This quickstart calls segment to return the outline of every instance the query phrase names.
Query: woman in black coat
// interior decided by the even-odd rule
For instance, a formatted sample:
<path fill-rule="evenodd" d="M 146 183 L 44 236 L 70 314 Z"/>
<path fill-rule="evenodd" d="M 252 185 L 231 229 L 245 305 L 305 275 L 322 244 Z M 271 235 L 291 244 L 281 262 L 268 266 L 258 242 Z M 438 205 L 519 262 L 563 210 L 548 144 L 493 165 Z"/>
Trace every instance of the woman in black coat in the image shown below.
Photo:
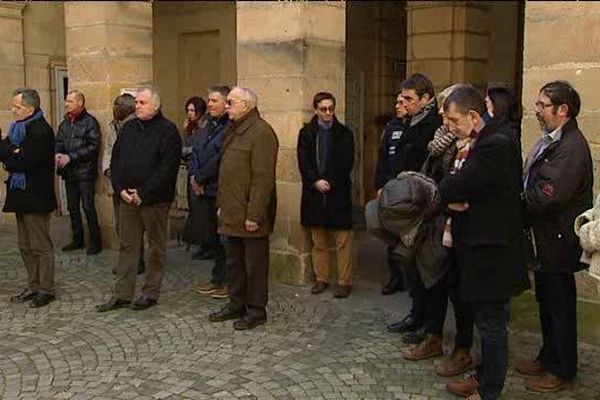
<path fill-rule="evenodd" d="M 338 284 L 337 297 L 345 297 L 349 294 L 352 283 L 352 188 L 351 176 L 354 156 L 354 140 L 352 132 L 338 121 L 335 115 L 335 98 L 329 93 L 322 92 L 316 94 L 313 103 L 316 115 L 300 130 L 297 148 L 297 157 L 302 178 L 301 223 L 304 227 L 310 228 L 314 244 L 313 251 L 313 261 L 317 281 L 313 291 L 315 295 L 327 289 L 329 278 L 328 237 L 332 232 L 335 236 L 338 252 Z"/>

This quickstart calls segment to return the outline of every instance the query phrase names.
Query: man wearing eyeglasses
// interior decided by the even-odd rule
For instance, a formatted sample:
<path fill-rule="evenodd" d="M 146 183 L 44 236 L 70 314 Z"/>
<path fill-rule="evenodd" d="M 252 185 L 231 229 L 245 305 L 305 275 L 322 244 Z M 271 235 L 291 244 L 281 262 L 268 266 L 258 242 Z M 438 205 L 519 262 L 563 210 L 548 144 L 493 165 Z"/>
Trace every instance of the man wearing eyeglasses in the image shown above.
<path fill-rule="evenodd" d="M 535 290 L 538 303 L 543 339 L 543 346 L 535 359 L 522 361 L 515 369 L 524 375 L 539 376 L 525 383 L 528 389 L 539 392 L 552 392 L 564 389 L 575 378 L 577 367 L 577 333 L 575 272 L 586 268 L 580 261 L 582 250 L 573 228 L 574 221 L 577 215 L 592 207 L 592 189 L 593 179 L 592 162 L 588 143 L 579 128 L 576 118 L 580 109 L 580 99 L 578 93 L 567 81 L 554 81 L 543 86 L 535 104 L 535 113 L 542 130 L 542 137 L 533 147 L 525 163 L 523 200 L 526 220 L 530 235 L 535 259 Z"/>
<path fill-rule="evenodd" d="M 222 154 L 218 178 L 217 199 L 219 226 L 219 233 L 226 236 L 225 244 L 226 266 L 230 280 L 228 304 L 220 310 L 209 315 L 210 322 L 218 322 L 235 319 L 233 326 L 236 330 L 252 329 L 266 322 L 266 306 L 268 298 L 269 236 L 273 232 L 276 210 L 275 170 L 278 148 L 278 139 L 273 129 L 260 115 L 257 109 L 257 96 L 250 88 L 234 87 L 227 96 L 226 110 L 232 122 L 227 131 L 222 147 Z"/>
<path fill-rule="evenodd" d="M 329 285 L 330 276 L 329 237 L 333 236 L 336 242 L 338 279 L 334 298 L 344 298 L 349 295 L 353 284 L 352 203 L 352 191 L 351 175 L 354 157 L 354 140 L 352 132 L 338 121 L 335 115 L 336 100 L 332 93 L 320 92 L 313 97 L 313 107 L 315 114 L 309 123 L 300 130 L 297 147 L 298 166 L 302 176 L 301 225 L 310 229 L 313 242 L 312 256 L 315 276 L 315 283 L 312 289 L 312 294 L 319 294 L 325 291 Z"/>

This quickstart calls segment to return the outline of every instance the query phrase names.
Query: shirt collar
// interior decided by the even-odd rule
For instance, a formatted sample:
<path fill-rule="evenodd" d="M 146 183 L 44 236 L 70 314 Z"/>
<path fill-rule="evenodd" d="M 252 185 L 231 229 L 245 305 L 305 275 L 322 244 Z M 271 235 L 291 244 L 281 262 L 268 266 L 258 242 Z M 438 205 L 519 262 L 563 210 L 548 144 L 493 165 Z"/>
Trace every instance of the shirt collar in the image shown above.
<path fill-rule="evenodd" d="M 551 143 L 558 141 L 562 138 L 562 127 L 558 127 L 553 131 L 549 133 L 545 131 L 544 131 L 543 135 L 543 139 L 548 142 Z"/>

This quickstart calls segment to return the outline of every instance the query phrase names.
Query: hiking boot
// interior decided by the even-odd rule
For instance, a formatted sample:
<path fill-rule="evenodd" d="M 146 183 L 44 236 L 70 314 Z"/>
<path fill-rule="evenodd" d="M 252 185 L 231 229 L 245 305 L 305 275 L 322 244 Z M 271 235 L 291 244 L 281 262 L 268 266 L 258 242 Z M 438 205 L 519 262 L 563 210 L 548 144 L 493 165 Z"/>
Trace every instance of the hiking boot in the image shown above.
<path fill-rule="evenodd" d="M 436 373 L 441 376 L 446 377 L 458 376 L 473 367 L 473 362 L 472 358 L 470 354 L 470 349 L 464 348 L 458 348 L 452 353 L 451 357 L 436 368 Z"/>
<path fill-rule="evenodd" d="M 224 299 L 228 298 L 229 294 L 229 291 L 227 286 L 220 286 L 217 290 L 211 293 L 211 297 L 217 299 Z"/>
<path fill-rule="evenodd" d="M 411 348 L 404 354 L 404 358 L 411 361 L 417 361 L 431 358 L 441 356 L 443 355 L 442 339 L 441 335 L 431 334 L 427 334 L 424 340 L 416 346 Z"/>

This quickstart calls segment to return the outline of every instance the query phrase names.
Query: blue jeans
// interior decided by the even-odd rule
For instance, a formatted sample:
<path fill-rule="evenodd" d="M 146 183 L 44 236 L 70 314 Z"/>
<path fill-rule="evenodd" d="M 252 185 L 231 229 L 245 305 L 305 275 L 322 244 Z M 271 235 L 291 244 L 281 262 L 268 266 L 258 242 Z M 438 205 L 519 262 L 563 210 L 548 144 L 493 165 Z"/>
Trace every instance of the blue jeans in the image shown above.
<path fill-rule="evenodd" d="M 477 369 L 478 391 L 483 400 L 494 400 L 498 399 L 503 388 L 507 370 L 508 356 L 508 345 L 507 322 L 508 317 L 507 308 L 508 301 L 497 301 L 499 302 L 477 303 L 472 303 L 475 319 L 475 324 L 481 336 L 482 346 L 481 363 Z"/>

